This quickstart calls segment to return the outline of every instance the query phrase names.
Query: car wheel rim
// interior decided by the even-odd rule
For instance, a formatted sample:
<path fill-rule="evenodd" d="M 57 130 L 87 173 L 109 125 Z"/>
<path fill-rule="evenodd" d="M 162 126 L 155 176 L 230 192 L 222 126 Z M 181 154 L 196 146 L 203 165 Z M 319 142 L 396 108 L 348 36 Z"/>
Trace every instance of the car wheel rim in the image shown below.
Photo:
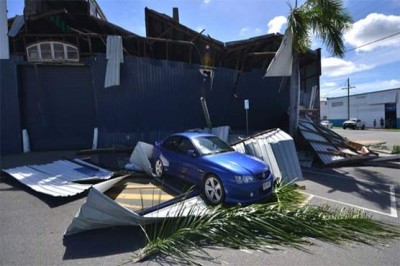
<path fill-rule="evenodd" d="M 208 200 L 213 203 L 218 203 L 221 201 L 222 195 L 222 187 L 218 179 L 214 177 L 208 177 L 205 183 L 205 193 Z"/>
<path fill-rule="evenodd" d="M 161 160 L 157 160 L 155 166 L 155 171 L 157 176 L 160 177 L 162 176 L 163 172 L 163 166 Z"/>

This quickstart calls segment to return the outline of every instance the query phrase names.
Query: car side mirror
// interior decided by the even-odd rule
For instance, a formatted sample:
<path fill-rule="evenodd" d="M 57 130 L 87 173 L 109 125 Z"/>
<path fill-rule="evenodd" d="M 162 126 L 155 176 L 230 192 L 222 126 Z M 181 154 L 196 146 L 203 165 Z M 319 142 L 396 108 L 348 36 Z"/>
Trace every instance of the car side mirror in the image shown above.
<path fill-rule="evenodd" d="M 187 152 L 187 153 L 189 156 L 194 158 L 198 156 L 195 150 L 191 149 L 190 148 Z"/>

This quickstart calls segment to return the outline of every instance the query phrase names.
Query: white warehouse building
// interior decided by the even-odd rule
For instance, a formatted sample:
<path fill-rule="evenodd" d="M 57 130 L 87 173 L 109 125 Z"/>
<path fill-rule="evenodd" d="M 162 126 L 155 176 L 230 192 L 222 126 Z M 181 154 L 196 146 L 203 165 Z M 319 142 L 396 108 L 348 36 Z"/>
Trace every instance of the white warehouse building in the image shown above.
<path fill-rule="evenodd" d="M 326 101 L 321 100 L 321 119 L 326 119 L 332 122 L 334 126 L 342 126 L 343 122 L 348 119 L 348 115 L 352 118 L 358 118 L 366 122 L 366 127 L 374 127 L 374 120 L 376 120 L 376 127 L 381 127 L 381 119 L 383 123 L 383 127 L 388 128 L 400 128 L 400 88 L 393 89 L 360 94 L 354 95 L 350 95 L 349 100 L 350 110 L 350 114 L 348 114 L 348 96 L 331 98 L 327 98 Z"/>

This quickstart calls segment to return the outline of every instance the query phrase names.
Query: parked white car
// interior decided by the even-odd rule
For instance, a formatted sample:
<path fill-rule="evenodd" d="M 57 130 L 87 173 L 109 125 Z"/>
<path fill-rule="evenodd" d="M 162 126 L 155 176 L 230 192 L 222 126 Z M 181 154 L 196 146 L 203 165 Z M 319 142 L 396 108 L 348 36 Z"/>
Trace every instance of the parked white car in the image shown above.
<path fill-rule="evenodd" d="M 324 120 L 319 123 L 323 126 L 324 126 L 328 128 L 332 128 L 333 127 L 333 123 L 328 120 Z"/>
<path fill-rule="evenodd" d="M 354 129 L 360 129 L 364 130 L 365 128 L 365 122 L 360 120 L 361 119 L 355 118 L 351 118 L 350 120 L 346 120 L 343 124 L 343 129 L 349 128 Z"/>

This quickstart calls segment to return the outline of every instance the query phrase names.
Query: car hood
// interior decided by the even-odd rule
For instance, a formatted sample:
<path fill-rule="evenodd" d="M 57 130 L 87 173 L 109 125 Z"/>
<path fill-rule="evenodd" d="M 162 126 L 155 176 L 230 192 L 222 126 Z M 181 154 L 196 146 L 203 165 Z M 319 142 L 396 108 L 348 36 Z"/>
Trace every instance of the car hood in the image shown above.
<path fill-rule="evenodd" d="M 259 159 L 255 157 L 249 156 L 238 152 L 232 151 L 233 152 L 228 152 L 212 155 L 204 156 L 204 160 L 208 161 L 213 164 L 222 166 L 227 169 L 228 169 L 234 173 L 243 175 L 248 174 L 252 174 L 254 175 L 269 170 L 269 166 Z"/>
<path fill-rule="evenodd" d="M 344 121 L 344 123 L 356 123 L 356 121 L 351 120 L 348 120 Z"/>

